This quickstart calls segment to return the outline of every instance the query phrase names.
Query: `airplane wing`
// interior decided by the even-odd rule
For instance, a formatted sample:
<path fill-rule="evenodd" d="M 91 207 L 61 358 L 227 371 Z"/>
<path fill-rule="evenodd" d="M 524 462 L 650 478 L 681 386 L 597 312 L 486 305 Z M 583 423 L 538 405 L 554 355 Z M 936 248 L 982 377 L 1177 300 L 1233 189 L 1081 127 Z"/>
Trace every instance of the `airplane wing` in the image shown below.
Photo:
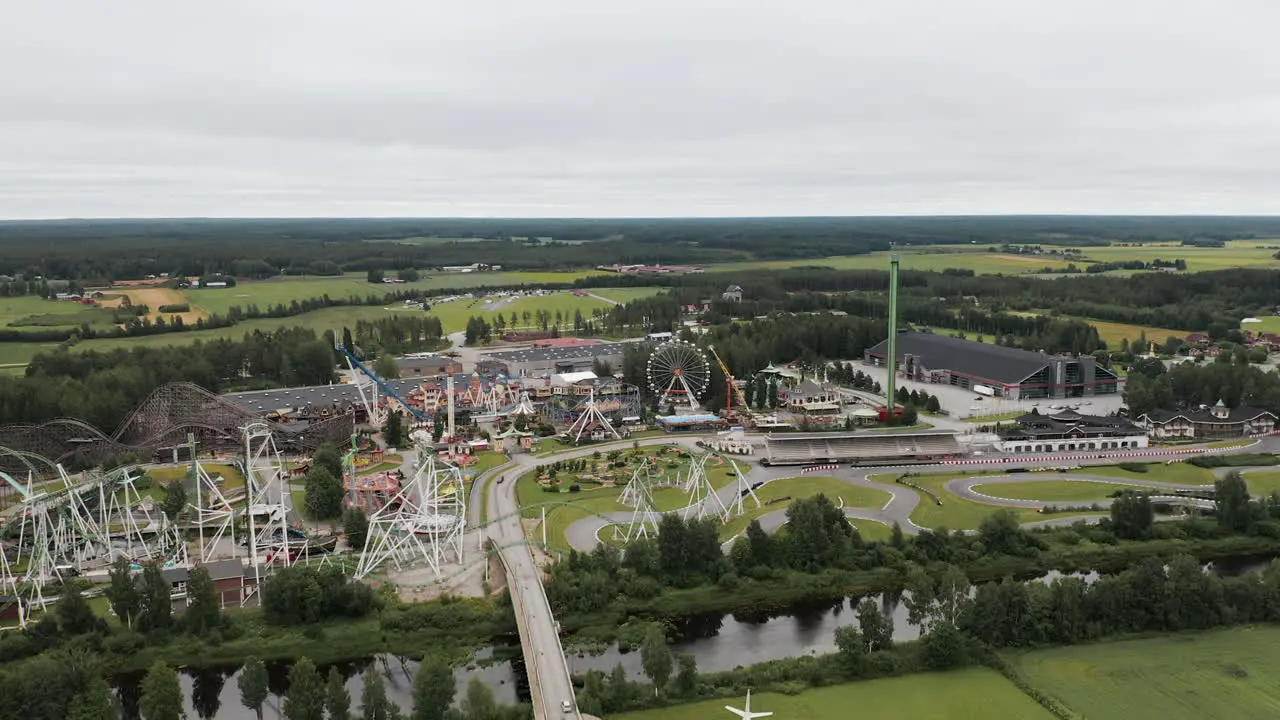
<path fill-rule="evenodd" d="M 749 713 L 731 706 L 726 705 L 725 709 L 746 720 L 749 715 Z"/>

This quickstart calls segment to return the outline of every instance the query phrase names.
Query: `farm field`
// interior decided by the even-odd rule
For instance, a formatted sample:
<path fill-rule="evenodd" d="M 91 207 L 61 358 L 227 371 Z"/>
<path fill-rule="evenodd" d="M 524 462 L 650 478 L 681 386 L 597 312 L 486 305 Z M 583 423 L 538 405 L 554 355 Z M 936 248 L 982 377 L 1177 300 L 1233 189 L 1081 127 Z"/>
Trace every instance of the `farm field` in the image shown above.
<path fill-rule="evenodd" d="M 182 291 L 192 304 L 209 313 L 225 313 L 231 306 L 256 304 L 261 307 L 328 295 L 343 298 L 352 296 L 365 297 L 372 295 L 380 296 L 393 292 L 411 290 L 469 289 L 495 286 L 544 283 L 569 283 L 585 277 L 602 274 L 595 271 L 575 272 L 488 272 L 466 273 L 424 273 L 428 277 L 412 283 L 398 284 L 370 284 L 364 274 L 348 274 L 338 277 L 294 277 L 242 282 L 231 288 L 211 289 L 190 289 Z"/>
<path fill-rule="evenodd" d="M 796 695 L 761 693 L 752 695 L 752 711 L 775 712 L 774 717 L 784 720 L 829 720 L 835 718 L 910 718 L 914 720 L 990 720 L 996 718 L 1016 718 L 1020 720 L 1050 719 L 1054 716 L 1021 692 L 1009 681 L 992 670 L 975 668 L 962 670 L 865 681 L 807 690 Z M 606 720 L 698 720 L 730 716 L 723 708 L 727 703 L 741 708 L 742 698 L 713 700 L 646 711 L 611 715 Z"/>
<path fill-rule="evenodd" d="M 1191 247 L 1173 243 L 1145 244 L 1139 247 L 1110 246 L 1104 247 L 1081 247 L 1084 259 L 1102 262 L 1113 262 L 1125 260 L 1185 259 L 1190 272 L 1246 267 L 1279 268 L 1280 262 L 1272 257 L 1280 240 L 1230 240 L 1224 248 Z M 905 247 L 898 250 L 902 269 L 917 270 L 970 269 L 979 274 L 1011 274 L 1034 273 L 1046 267 L 1065 269 L 1072 262 L 1053 256 L 1041 256 L 989 252 L 990 244 L 966 247 L 954 245 Z M 885 270 L 888 266 L 888 252 L 875 252 L 863 255 L 837 256 L 824 258 L 771 261 L 752 261 L 709 265 L 708 271 L 728 271 L 746 269 L 824 266 L 840 270 L 859 269 Z M 1088 263 L 1076 262 L 1081 268 Z"/>
<path fill-rule="evenodd" d="M 1040 482 L 1025 482 L 976 485 L 972 487 L 974 491 L 988 496 L 1009 499 L 1051 502 L 1084 502 L 1105 500 L 1115 493 L 1124 490 L 1151 491 L 1148 487 L 1128 486 L 1118 483 L 1078 481 L 1046 481 Z"/>
<path fill-rule="evenodd" d="M 130 303 L 135 306 L 146 305 L 151 311 L 147 316 L 153 323 L 162 316 L 166 322 L 180 316 L 185 324 L 194 324 L 199 320 L 207 317 L 208 313 L 195 306 L 191 306 L 189 311 L 180 313 L 161 313 L 158 308 L 167 305 L 191 305 L 189 299 L 179 290 L 166 287 L 144 287 L 140 288 L 123 288 L 112 291 L 128 298 Z M 107 300 L 103 307 L 115 306 L 119 301 L 109 305 Z"/>
<path fill-rule="evenodd" d="M 1280 654 L 1276 650 L 1280 637 L 1280 628 L 1269 626 L 1248 626 L 1220 631 L 1056 648 L 1031 652 L 1013 658 L 1024 678 L 1034 687 L 1053 696 L 1090 720 L 1152 720 L 1270 718 L 1280 715 L 1280 687 L 1273 681 L 1280 668 Z"/>
<path fill-rule="evenodd" d="M 824 494 L 838 506 L 842 503 L 847 507 L 880 508 L 892 498 L 889 492 L 857 486 L 829 476 L 804 476 L 791 478 L 782 478 L 771 481 L 755 491 L 762 504 L 759 509 L 747 504 L 747 510 L 742 516 L 733 518 L 720 529 L 721 539 L 728 540 L 745 530 L 752 520 L 765 514 L 786 509 L 792 500 Z M 868 533 L 878 532 L 874 526 L 881 526 L 887 537 L 888 531 L 882 524 L 858 520 L 859 528 L 866 524 Z M 868 540 L 877 538 L 863 537 Z"/>
<path fill-rule="evenodd" d="M 920 502 L 910 516 L 911 520 L 920 526 L 933 529 L 944 528 L 951 530 L 970 530 L 978 528 L 983 518 L 1002 508 L 993 505 L 969 501 L 956 497 L 944 489 L 945 484 L 951 480 L 962 477 L 970 477 L 974 473 L 944 473 L 919 475 L 909 478 L 910 482 L 928 489 L 942 499 L 942 505 L 938 505 L 924 493 L 916 491 L 920 498 Z M 1032 509 L 1004 508 L 1013 513 L 1021 523 L 1043 520 L 1045 516 Z M 872 481 L 888 484 L 894 484 L 898 474 L 870 475 Z M 1057 518 L 1089 513 L 1060 513 L 1053 516 Z"/>
<path fill-rule="evenodd" d="M 987 252 L 986 248 L 962 249 L 958 246 L 922 246 L 898 251 L 903 270 L 931 270 L 938 271 L 950 268 L 970 269 L 979 274 L 1019 274 L 1038 271 L 1046 267 L 1066 268 L 1069 262 L 1045 257 Z M 750 269 L 778 269 L 811 266 L 828 267 L 839 270 L 888 270 L 889 252 L 875 252 L 870 254 L 806 259 L 767 261 L 753 261 L 707 265 L 708 272 L 720 272 Z"/>
<path fill-rule="evenodd" d="M 1184 246 L 1175 243 L 1144 244 L 1139 247 L 1112 246 L 1106 247 L 1081 247 L 1085 258 L 1102 262 L 1112 262 L 1126 260 L 1142 260 L 1148 262 L 1157 259 L 1171 260 L 1177 258 L 1186 260 L 1189 272 L 1195 272 L 1236 268 L 1280 268 L 1280 261 L 1272 257 L 1280 240 L 1270 239 L 1255 240 L 1236 240 L 1227 242 L 1226 247 L 1218 248 Z"/>
<path fill-rule="evenodd" d="M 317 334 L 353 325 L 359 320 L 374 320 L 384 318 L 394 312 L 417 312 L 398 307 L 364 306 L 345 306 L 324 308 L 292 317 L 245 320 L 232 327 L 127 338 L 106 338 L 83 341 L 74 346 L 75 351 L 93 350 L 106 351 L 118 348 L 151 347 L 182 345 L 223 338 L 238 339 L 255 330 L 267 332 L 283 327 L 301 326 L 314 330 Z M 440 318 L 446 334 L 463 330 L 468 318 L 473 315 L 480 315 L 492 320 L 494 314 L 500 311 L 508 318 L 512 311 L 520 313 L 542 309 L 553 313 L 559 309 L 566 317 L 562 324 L 572 327 L 574 310 L 580 310 L 586 318 L 590 318 L 592 309 L 607 309 L 610 304 L 594 298 L 573 296 L 567 292 L 547 296 L 520 298 L 485 311 L 485 301 L 457 301 L 433 307 L 430 313 Z M 51 351 L 57 347 L 57 343 L 0 343 L 0 365 L 26 363 L 38 353 Z"/>

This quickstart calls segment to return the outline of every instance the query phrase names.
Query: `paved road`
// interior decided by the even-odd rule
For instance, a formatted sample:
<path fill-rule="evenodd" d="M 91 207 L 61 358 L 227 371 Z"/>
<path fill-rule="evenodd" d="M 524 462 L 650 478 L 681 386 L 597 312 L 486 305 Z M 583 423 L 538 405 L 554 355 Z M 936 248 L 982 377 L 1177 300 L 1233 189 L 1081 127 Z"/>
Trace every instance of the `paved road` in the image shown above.
<path fill-rule="evenodd" d="M 488 500 L 490 516 L 500 519 L 491 526 L 489 536 L 498 544 L 504 564 L 508 571 L 508 580 L 520 633 L 523 652 L 529 678 L 535 718 L 542 720 L 557 717 L 577 717 L 576 713 L 565 714 L 561 710 L 561 702 L 574 698 L 572 685 L 559 635 L 557 622 L 553 616 L 541 580 L 540 573 L 527 546 L 523 545 L 524 535 L 517 509 L 514 487 L 513 483 L 494 484 Z"/>

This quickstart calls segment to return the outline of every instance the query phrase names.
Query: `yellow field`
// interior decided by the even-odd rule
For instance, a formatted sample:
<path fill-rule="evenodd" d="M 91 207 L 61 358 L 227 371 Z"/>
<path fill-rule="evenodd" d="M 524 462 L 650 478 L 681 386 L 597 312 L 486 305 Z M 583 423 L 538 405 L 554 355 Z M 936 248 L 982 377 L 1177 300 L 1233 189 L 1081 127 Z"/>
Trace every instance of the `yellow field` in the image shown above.
<path fill-rule="evenodd" d="M 193 325 L 200 319 L 208 317 L 208 313 L 190 302 L 182 291 L 166 287 L 149 287 L 145 288 L 125 288 L 113 289 L 113 294 L 119 294 L 127 297 L 133 306 L 147 305 L 151 311 L 147 316 L 153 324 L 158 318 L 164 317 L 165 322 L 170 322 L 176 317 L 182 317 L 184 324 Z M 190 311 L 182 313 L 160 313 L 159 308 L 166 305 L 181 305 L 191 304 Z"/>

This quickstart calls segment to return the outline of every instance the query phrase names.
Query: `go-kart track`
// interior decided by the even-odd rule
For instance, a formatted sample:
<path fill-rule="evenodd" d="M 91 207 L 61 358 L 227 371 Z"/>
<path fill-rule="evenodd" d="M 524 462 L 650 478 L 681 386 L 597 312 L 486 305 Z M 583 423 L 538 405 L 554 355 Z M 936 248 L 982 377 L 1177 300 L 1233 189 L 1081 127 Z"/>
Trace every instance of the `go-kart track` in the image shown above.
<path fill-rule="evenodd" d="M 1084 482 L 1123 488 L 1150 489 L 1152 503 L 1196 509 L 1213 509 L 1212 485 L 1192 485 L 1141 479 L 1124 479 L 1088 473 L 1087 465 L 1111 465 L 1124 460 L 1130 453 L 1100 454 L 1093 452 L 1081 455 L 1070 454 L 1022 459 L 1021 465 L 1041 472 L 1005 474 L 1010 465 L 1009 458 L 1001 457 L 966 461 L 963 473 L 993 469 L 992 475 L 975 475 L 954 479 L 943 485 L 946 493 L 962 500 L 1011 509 L 1038 509 L 1050 506 L 1070 514 L 1024 523 L 1024 527 L 1068 525 L 1081 521 L 1095 522 L 1107 515 L 1089 510 L 1108 507 L 1112 499 L 1101 497 L 1087 501 L 1055 501 L 1003 498 L 994 493 L 992 486 L 1003 484 Z M 846 518 L 900 526 L 904 533 L 915 534 L 925 529 L 910 518 L 921 502 L 931 502 L 924 494 L 904 485 L 871 480 L 871 476 L 895 475 L 900 473 L 947 474 L 961 470 L 949 462 L 926 466 L 917 464 L 898 467 L 856 467 L 842 464 L 819 473 L 853 486 L 886 492 L 891 498 L 880 508 L 843 507 Z M 630 511 L 595 514 L 570 524 L 564 532 L 571 548 L 588 551 L 600 543 L 612 526 L 635 523 L 636 514 Z M 802 467 L 760 467 L 739 461 L 746 484 L 758 491 L 769 484 L 801 476 Z M 1268 437 L 1246 446 L 1213 449 L 1205 447 L 1180 449 L 1179 456 L 1249 452 L 1274 452 L 1280 449 L 1280 438 Z M 702 501 L 703 509 L 710 516 L 713 508 L 730 507 L 738 498 L 740 484 L 729 483 Z M 779 502 L 777 508 L 755 516 L 765 531 L 772 533 L 786 523 L 786 505 Z M 1264 468 L 1215 468 L 1212 472 L 1217 478 L 1232 470 L 1248 472 Z M 698 506 L 666 511 L 682 515 L 698 514 Z M 1063 473 L 1043 470 L 1065 465 L 1082 468 Z M 656 523 L 664 513 L 652 512 L 645 522 Z M 672 438 L 659 438 L 642 444 L 672 443 Z M 558 454 L 556 458 L 569 458 L 586 452 Z M 680 438 L 681 445 L 693 445 L 692 438 Z"/>

